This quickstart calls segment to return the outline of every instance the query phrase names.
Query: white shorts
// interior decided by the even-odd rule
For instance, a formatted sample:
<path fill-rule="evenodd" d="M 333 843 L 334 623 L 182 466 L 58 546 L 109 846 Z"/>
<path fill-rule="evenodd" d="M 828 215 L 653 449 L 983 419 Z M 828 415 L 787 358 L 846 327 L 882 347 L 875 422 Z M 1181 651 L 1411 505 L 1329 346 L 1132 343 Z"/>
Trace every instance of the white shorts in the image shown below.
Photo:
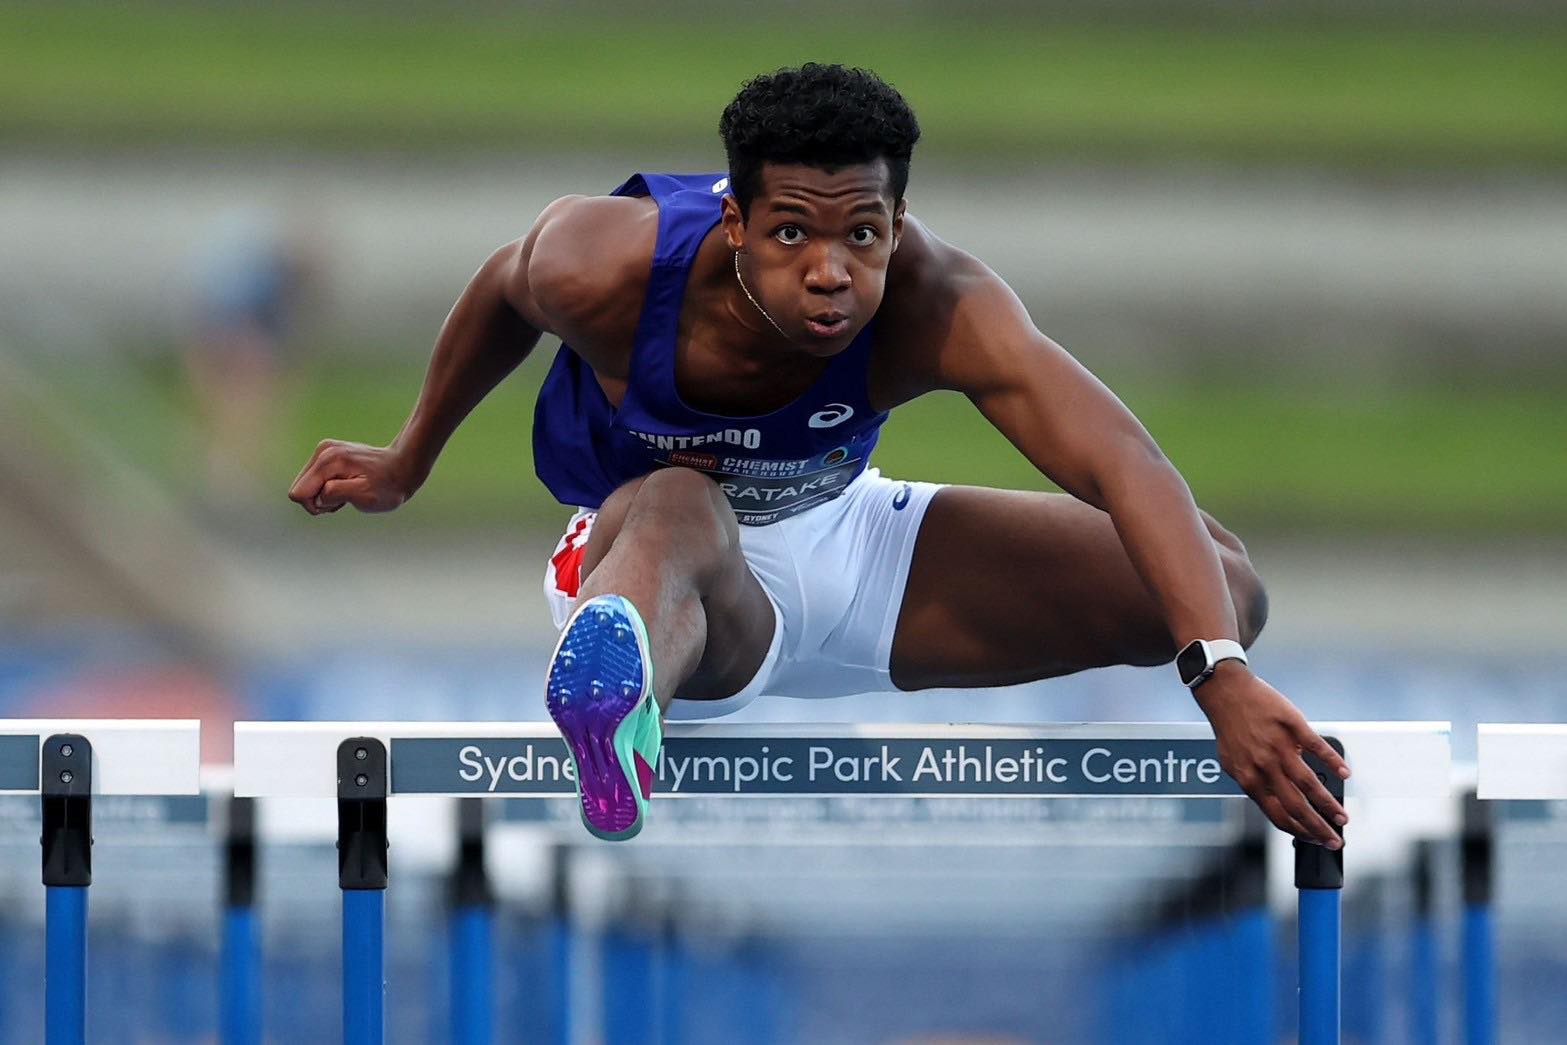
<path fill-rule="evenodd" d="M 772 525 L 739 528 L 743 555 L 775 609 L 775 629 L 768 652 L 755 677 L 737 694 L 718 700 L 673 700 L 666 716 L 671 719 L 704 719 L 730 714 L 763 694 L 811 699 L 895 690 L 890 678 L 891 648 L 917 536 L 924 515 L 940 484 L 889 480 L 872 467 L 855 479 L 838 498 Z M 547 566 L 544 587 L 557 628 L 563 627 L 574 606 L 582 557 L 595 513 L 581 510 L 571 520 Z"/>

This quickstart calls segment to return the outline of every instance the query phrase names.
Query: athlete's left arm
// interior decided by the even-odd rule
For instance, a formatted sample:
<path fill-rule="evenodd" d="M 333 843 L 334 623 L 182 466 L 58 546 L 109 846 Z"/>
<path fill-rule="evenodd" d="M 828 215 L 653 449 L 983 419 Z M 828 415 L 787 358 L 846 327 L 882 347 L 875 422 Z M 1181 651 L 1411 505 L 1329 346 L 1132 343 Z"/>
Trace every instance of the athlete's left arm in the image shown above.
<path fill-rule="evenodd" d="M 920 299 L 926 333 L 909 361 L 926 386 L 961 391 L 1046 476 L 1076 497 L 1108 513 L 1133 564 L 1159 602 L 1177 649 L 1194 639 L 1239 638 L 1237 620 L 1219 556 L 1184 479 L 1133 414 L 1103 383 L 1036 327 L 1013 291 L 992 271 L 967 254 L 935 241 L 916 227 L 914 252 L 929 251 Z M 1238 662 L 1226 662 L 1194 695 L 1215 729 L 1224 766 L 1282 830 L 1335 845 L 1338 837 L 1317 812 L 1336 819 L 1345 814 L 1298 756 L 1304 748 L 1347 776 L 1347 767 L 1290 702 Z"/>

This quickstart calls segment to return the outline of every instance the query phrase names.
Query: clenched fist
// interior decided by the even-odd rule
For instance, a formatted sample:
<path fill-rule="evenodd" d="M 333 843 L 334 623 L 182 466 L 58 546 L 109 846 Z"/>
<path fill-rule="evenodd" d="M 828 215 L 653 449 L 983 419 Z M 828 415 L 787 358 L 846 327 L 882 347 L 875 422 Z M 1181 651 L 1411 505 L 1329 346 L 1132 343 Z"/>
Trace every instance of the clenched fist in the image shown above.
<path fill-rule="evenodd" d="M 420 483 L 404 454 L 392 447 L 377 447 L 335 440 L 325 440 L 318 444 L 311 458 L 291 487 L 288 497 L 313 515 L 333 513 L 348 504 L 366 513 L 391 511 L 410 499 Z"/>

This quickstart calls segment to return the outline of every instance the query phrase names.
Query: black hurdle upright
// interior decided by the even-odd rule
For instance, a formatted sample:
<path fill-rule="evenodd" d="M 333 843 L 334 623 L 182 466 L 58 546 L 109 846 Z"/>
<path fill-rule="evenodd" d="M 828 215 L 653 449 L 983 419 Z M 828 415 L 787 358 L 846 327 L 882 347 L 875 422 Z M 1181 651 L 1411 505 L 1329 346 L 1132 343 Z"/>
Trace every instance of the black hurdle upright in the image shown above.
<path fill-rule="evenodd" d="M 451 880 L 449 927 L 450 1025 L 453 1045 L 490 1045 L 493 1032 L 493 893 L 485 862 L 485 831 L 487 819 L 485 800 L 477 798 L 458 799 L 458 840 L 457 857 Z"/>
<path fill-rule="evenodd" d="M 226 805 L 223 913 L 220 1004 L 221 1040 L 224 1045 L 260 1045 L 262 1038 L 261 969 L 260 940 L 256 909 L 257 878 L 256 799 L 244 797 L 230 797 Z"/>
<path fill-rule="evenodd" d="M 1465 1040 L 1470 1045 L 1489 1045 L 1496 1040 L 1496 976 L 1492 901 L 1493 885 L 1494 826 L 1491 807 L 1479 800 L 1476 791 L 1469 791 L 1462 797 L 1461 844 L 1463 906 L 1462 921 L 1462 955 Z"/>
<path fill-rule="evenodd" d="M 1293 842 L 1295 853 L 1294 877 L 1299 899 L 1299 1045 L 1336 1045 L 1340 1040 L 1341 1018 L 1341 900 L 1344 878 L 1343 849 L 1333 850 L 1297 839 Z M 1304 761 L 1334 797 L 1343 802 L 1344 782 L 1315 756 L 1305 752 Z M 1327 742 L 1342 756 L 1344 748 L 1336 738 L 1328 737 Z"/>
<path fill-rule="evenodd" d="M 337 748 L 338 843 L 339 880 L 343 903 L 342 933 L 344 1045 L 384 1045 L 385 985 L 385 893 L 388 881 L 388 844 L 387 833 L 388 761 L 385 745 L 376 738 L 362 737 L 345 739 Z"/>
<path fill-rule="evenodd" d="M 1432 1045 L 1439 1040 L 1439 966 L 1436 927 L 1437 883 L 1436 879 L 1437 841 L 1427 838 L 1416 841 L 1411 870 L 1412 905 L 1409 944 L 1407 988 L 1409 1002 L 1410 1040 L 1418 1045 Z"/>
<path fill-rule="evenodd" d="M 45 1045 L 82 1045 L 85 1041 L 88 888 L 92 882 L 91 844 L 92 747 L 84 736 L 63 733 L 50 736 L 43 742 L 40 765 L 42 880 L 46 893 Z"/>

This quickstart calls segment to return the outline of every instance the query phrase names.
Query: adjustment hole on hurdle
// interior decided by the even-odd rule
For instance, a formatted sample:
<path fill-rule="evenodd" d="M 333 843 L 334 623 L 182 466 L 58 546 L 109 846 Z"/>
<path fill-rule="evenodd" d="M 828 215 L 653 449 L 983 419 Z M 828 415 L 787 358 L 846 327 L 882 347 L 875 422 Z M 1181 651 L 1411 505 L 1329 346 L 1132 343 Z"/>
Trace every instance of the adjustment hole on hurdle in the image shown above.
<path fill-rule="evenodd" d="M 74 774 L 69 770 L 62 770 L 59 775 L 61 782 L 67 784 L 71 783 L 74 778 Z"/>
<path fill-rule="evenodd" d="M 61 745 L 60 752 L 61 756 L 66 757 L 71 757 L 74 753 L 74 748 L 71 744 L 67 743 Z"/>
<path fill-rule="evenodd" d="M 358 747 L 355 751 L 355 756 L 356 760 L 363 761 L 368 758 L 368 752 L 366 748 L 362 747 Z"/>
<path fill-rule="evenodd" d="M 367 786 L 369 777 L 365 774 L 358 774 L 355 779 L 356 784 L 361 787 Z"/>

